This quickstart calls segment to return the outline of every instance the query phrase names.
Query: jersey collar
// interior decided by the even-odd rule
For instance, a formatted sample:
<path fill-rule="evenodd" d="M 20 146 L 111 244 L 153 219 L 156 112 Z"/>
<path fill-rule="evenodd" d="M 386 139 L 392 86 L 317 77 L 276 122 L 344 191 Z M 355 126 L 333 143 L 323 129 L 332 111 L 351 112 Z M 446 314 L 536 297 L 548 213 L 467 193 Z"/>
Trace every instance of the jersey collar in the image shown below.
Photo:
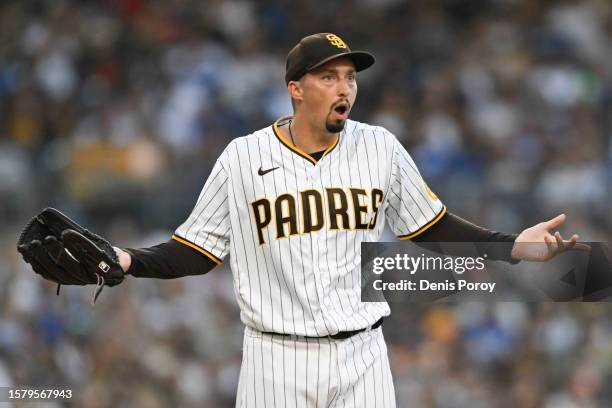
<path fill-rule="evenodd" d="M 289 116 L 284 116 L 275 121 L 272 127 L 275 135 L 281 143 L 292 151 L 316 166 L 317 160 L 302 150 L 295 146 L 284 138 L 279 129 L 279 125 L 284 125 L 287 121 L 293 118 L 290 114 Z M 325 151 L 321 157 L 322 159 L 332 151 L 338 145 L 343 131 L 341 131 L 339 136 L 335 143 L 327 149 Z"/>

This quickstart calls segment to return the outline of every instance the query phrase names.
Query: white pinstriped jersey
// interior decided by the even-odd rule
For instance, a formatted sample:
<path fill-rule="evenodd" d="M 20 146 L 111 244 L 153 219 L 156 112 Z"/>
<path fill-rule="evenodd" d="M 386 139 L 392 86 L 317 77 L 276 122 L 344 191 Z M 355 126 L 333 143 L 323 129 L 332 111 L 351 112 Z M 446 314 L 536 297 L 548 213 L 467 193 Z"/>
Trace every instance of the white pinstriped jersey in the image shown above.
<path fill-rule="evenodd" d="M 361 302 L 360 242 L 378 241 L 386 220 L 398 237 L 408 239 L 423 231 L 442 217 L 446 208 L 424 183 L 411 157 L 392 134 L 383 128 L 348 120 L 337 142 L 317 161 L 284 139 L 277 128 L 288 118 L 283 118 L 273 125 L 232 141 L 218 159 L 190 216 L 177 229 L 173 238 L 198 250 L 219 264 L 230 253 L 235 292 L 240 308 L 242 321 L 248 326 L 261 331 L 311 336 L 320 336 L 368 327 L 390 312 L 387 302 Z"/>

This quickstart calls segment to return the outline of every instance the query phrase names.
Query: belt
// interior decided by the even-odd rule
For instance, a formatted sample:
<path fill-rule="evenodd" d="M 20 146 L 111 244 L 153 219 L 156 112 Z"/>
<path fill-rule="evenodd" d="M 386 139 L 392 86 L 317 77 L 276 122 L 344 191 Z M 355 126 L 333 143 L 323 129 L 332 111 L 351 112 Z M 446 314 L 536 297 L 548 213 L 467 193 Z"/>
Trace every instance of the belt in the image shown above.
<path fill-rule="evenodd" d="M 280 336 L 289 337 L 296 337 L 310 339 L 328 339 L 341 340 L 349 338 L 359 333 L 369 330 L 373 330 L 381 326 L 383 322 L 382 316 L 378 321 L 373 324 L 372 326 L 356 330 L 350 331 L 342 331 L 332 335 L 324 336 L 316 337 L 318 336 L 299 336 L 291 334 L 280 333 L 272 332 L 261 332 L 264 334 L 276 335 Z"/>

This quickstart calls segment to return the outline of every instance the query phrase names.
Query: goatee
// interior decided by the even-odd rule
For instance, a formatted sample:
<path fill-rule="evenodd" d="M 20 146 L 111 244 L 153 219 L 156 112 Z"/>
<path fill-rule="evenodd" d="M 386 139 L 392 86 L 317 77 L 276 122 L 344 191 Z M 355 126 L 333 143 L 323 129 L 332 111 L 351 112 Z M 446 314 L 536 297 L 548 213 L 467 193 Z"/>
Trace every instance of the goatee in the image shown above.
<path fill-rule="evenodd" d="M 326 121 L 326 128 L 328 132 L 333 133 L 337 133 L 343 130 L 346 121 L 342 120 L 342 121 L 335 122 Z"/>

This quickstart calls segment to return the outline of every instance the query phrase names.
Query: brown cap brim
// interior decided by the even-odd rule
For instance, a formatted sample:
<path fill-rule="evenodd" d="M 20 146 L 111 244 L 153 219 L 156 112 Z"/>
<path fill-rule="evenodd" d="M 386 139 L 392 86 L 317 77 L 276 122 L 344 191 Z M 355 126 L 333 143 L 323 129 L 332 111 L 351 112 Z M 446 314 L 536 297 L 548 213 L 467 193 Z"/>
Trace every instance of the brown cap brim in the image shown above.
<path fill-rule="evenodd" d="M 375 57 L 371 54 L 367 52 L 363 51 L 352 51 L 347 53 L 339 53 L 330 57 L 326 58 L 312 66 L 307 68 L 306 72 L 310 71 L 319 67 L 332 60 L 343 57 L 346 57 L 352 60 L 355 66 L 357 72 L 367 69 L 375 63 Z"/>
<path fill-rule="evenodd" d="M 311 66 L 305 68 L 294 73 L 292 73 L 291 78 L 287 77 L 285 82 L 287 83 L 298 80 L 306 73 L 317 68 L 334 59 L 345 57 L 351 59 L 355 66 L 357 72 L 367 69 L 375 63 L 375 57 L 370 53 L 363 51 L 352 51 L 348 52 L 342 52 L 328 57 Z"/>

